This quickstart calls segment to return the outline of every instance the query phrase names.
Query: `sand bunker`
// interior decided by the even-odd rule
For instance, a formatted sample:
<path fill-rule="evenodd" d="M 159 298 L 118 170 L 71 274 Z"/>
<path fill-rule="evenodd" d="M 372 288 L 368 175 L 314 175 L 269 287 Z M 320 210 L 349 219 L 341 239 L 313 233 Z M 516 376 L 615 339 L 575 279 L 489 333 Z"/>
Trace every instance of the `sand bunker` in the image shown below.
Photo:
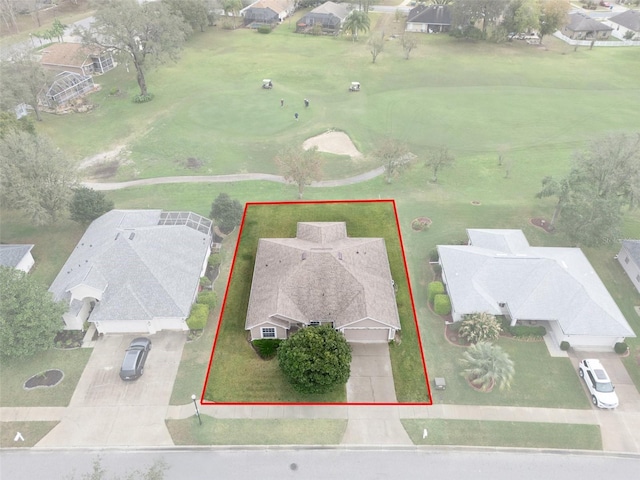
<path fill-rule="evenodd" d="M 335 131 L 333 132 L 328 132 L 308 139 L 303 143 L 303 147 L 305 150 L 317 145 L 319 151 L 339 155 L 347 155 L 353 158 L 357 158 L 362 156 L 361 152 L 359 152 L 347 134 Z"/>

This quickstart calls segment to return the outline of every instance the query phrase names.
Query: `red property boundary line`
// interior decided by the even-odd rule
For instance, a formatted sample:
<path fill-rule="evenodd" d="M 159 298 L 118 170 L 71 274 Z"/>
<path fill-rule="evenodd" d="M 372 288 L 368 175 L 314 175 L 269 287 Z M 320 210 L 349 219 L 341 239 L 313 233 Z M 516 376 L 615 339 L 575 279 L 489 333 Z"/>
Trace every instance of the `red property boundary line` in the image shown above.
<path fill-rule="evenodd" d="M 200 401 L 201 405 L 227 405 L 236 406 L 241 405 L 258 406 L 262 405 L 267 406 L 413 406 L 428 406 L 433 404 L 432 395 L 424 354 L 413 293 L 410 280 L 403 241 L 395 199 L 360 199 L 358 200 L 333 200 L 299 201 L 261 202 L 247 202 L 244 209 L 232 262 L 228 277 L 223 301 L 219 316 L 213 345 L 203 388 L 201 392 Z M 219 332 L 224 314 L 233 271 L 244 227 L 245 219 L 249 207 L 254 206 L 300 205 L 311 204 L 337 204 L 340 203 L 391 203 L 393 208 L 398 236 L 401 248 L 404 268 L 411 304 L 412 311 L 419 349 L 429 398 L 429 402 L 408 402 L 404 403 L 396 402 L 346 402 L 342 403 L 334 402 L 220 402 L 205 401 L 204 397 L 209 379 L 210 371 L 213 360 Z"/>

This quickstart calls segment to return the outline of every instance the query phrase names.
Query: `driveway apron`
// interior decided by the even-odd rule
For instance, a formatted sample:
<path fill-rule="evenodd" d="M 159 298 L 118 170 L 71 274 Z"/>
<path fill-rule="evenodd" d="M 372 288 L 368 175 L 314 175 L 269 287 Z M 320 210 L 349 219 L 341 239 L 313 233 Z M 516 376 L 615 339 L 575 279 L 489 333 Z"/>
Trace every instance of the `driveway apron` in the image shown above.
<path fill-rule="evenodd" d="M 174 445 L 164 423 L 173 386 L 181 358 L 186 336 L 184 332 L 161 332 L 150 337 L 153 345 L 145 365 L 144 375 L 136 381 L 124 382 L 118 376 L 124 352 L 132 339 L 139 335 L 134 334 L 105 336 L 98 340 L 61 422 L 38 443 L 38 447 L 61 446 L 127 446 Z"/>

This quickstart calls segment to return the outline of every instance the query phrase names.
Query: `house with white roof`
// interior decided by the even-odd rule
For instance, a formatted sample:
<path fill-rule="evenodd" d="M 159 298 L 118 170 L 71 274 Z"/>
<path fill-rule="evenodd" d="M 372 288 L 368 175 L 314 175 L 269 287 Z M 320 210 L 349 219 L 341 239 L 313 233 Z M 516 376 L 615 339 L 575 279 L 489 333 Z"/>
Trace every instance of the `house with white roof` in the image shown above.
<path fill-rule="evenodd" d="M 32 244 L 0 244 L 0 265 L 23 271 L 28 274 L 35 262 L 30 250 L 35 246 Z"/>
<path fill-rule="evenodd" d="M 99 333 L 115 333 L 138 332 L 152 334 L 161 330 L 187 330 L 186 320 L 198 294 L 200 277 L 204 275 L 211 246 L 212 235 L 211 220 L 191 212 L 168 212 L 160 210 L 112 210 L 92 222 L 48 290 L 53 293 L 55 300 L 68 302 L 69 309 L 63 317 L 66 329 L 81 329 L 86 321 L 93 323 Z"/>
<path fill-rule="evenodd" d="M 245 326 L 253 339 L 270 338 L 282 339 L 302 328 L 316 325 L 329 324 L 344 334 L 348 342 L 369 343 L 390 342 L 401 327 L 384 238 L 348 238 L 345 222 L 299 222 L 295 238 L 260 238 L 258 244 Z"/>
<path fill-rule="evenodd" d="M 640 293 L 640 240 L 623 240 L 622 242 L 621 249 L 617 256 L 619 262 L 639 293 Z"/>
<path fill-rule="evenodd" d="M 566 340 L 576 350 L 610 351 L 617 342 L 636 335 L 586 257 L 580 248 L 531 247 L 521 230 L 499 229 L 467 229 L 469 245 L 438 245 L 438 249 L 443 281 L 451 300 L 453 321 L 461 321 L 466 314 L 482 312 L 506 316 L 513 325 L 533 322 L 544 326 L 557 345 Z"/>

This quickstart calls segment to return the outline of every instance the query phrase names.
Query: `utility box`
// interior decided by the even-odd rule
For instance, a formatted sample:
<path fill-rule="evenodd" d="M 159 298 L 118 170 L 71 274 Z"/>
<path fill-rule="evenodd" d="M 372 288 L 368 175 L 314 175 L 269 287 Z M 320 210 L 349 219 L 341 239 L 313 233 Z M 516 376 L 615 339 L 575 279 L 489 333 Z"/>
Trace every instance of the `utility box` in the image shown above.
<path fill-rule="evenodd" d="M 436 377 L 435 379 L 434 377 L 435 389 L 438 390 L 445 390 L 446 388 L 446 382 L 444 378 L 440 377 Z"/>

